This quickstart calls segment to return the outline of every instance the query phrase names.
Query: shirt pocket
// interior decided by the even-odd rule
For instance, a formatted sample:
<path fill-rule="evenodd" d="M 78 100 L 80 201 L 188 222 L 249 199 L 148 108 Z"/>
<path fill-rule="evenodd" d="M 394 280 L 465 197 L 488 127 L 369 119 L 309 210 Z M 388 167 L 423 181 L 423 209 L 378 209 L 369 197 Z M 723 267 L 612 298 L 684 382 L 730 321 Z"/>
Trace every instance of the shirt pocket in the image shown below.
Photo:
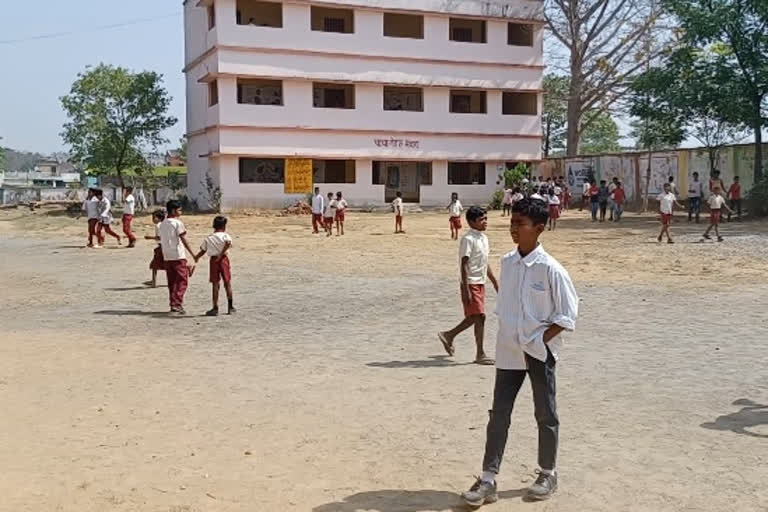
<path fill-rule="evenodd" d="M 523 303 L 527 315 L 539 322 L 546 322 L 551 314 L 552 303 L 551 298 L 551 292 L 549 284 L 546 280 L 536 279 L 529 279 L 523 284 L 525 295 Z"/>

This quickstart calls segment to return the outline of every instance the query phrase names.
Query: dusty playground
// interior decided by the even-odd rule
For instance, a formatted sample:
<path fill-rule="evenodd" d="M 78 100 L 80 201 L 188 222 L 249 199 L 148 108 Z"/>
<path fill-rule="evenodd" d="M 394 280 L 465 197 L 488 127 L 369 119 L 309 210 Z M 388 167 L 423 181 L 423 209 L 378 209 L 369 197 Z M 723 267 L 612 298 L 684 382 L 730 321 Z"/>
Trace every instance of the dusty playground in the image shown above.
<path fill-rule="evenodd" d="M 406 215 L 406 235 L 394 236 L 391 215 L 350 213 L 347 237 L 312 237 L 306 217 L 233 216 L 229 225 L 236 244 L 232 257 L 238 316 L 205 318 L 210 291 L 204 266 L 192 280 L 185 318 L 168 318 L 166 288 L 145 289 L 152 243 L 141 241 L 136 249 L 84 250 L 84 221 L 38 211 L 0 211 L 0 511 L 72 511 L 415 512 L 464 510 L 458 497 L 479 471 L 494 369 L 471 364 L 473 345 L 468 333 L 459 338 L 456 359 L 445 359 L 435 333 L 458 320 L 456 243 L 449 240 L 446 216 L 431 213 Z M 673 226 L 677 245 L 657 244 L 655 218 L 628 215 L 622 225 L 592 224 L 572 210 L 542 243 L 570 271 L 582 299 L 577 333 L 569 335 L 558 372 L 561 425 L 560 490 L 549 503 L 525 504 L 520 493 L 534 479 L 536 436 L 529 386 L 520 395 L 500 480 L 501 501 L 487 511 L 617 511 L 764 512 L 768 507 L 768 311 L 765 288 L 768 265 L 768 223 L 724 224 L 725 244 L 697 243 L 705 226 L 689 225 L 680 215 Z M 492 211 L 489 232 L 494 262 L 513 246 L 500 213 Z M 208 233 L 211 217 L 184 217 L 194 247 Z M 134 228 L 140 236 L 153 232 L 148 217 L 141 217 Z M 492 354 L 497 320 L 490 314 L 488 337 Z"/>

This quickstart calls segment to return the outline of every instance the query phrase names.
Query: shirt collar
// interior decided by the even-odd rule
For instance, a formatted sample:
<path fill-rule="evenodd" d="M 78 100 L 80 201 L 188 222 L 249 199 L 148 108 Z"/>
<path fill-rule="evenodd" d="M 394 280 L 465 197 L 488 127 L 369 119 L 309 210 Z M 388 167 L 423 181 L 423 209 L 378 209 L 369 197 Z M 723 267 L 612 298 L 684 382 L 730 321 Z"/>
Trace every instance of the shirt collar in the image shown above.
<path fill-rule="evenodd" d="M 519 250 L 515 251 L 515 262 L 520 262 L 526 266 L 526 267 L 530 267 L 537 263 L 544 253 L 543 247 L 540 242 L 536 248 L 523 258 L 520 254 Z"/>

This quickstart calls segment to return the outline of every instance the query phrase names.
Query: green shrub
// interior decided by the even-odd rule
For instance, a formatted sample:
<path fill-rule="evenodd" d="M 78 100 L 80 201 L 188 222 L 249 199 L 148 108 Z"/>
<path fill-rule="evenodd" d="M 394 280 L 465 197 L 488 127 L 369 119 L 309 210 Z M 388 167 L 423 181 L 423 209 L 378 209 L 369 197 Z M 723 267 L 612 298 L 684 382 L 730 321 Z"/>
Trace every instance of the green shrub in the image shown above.
<path fill-rule="evenodd" d="M 504 194 L 504 190 L 498 188 L 493 194 L 491 200 L 489 204 L 489 209 L 494 210 L 501 210 L 502 206 Z"/>
<path fill-rule="evenodd" d="M 754 185 L 747 195 L 746 198 L 746 208 L 750 216 L 759 217 L 763 217 L 768 216 L 768 177 L 764 177 L 761 181 Z"/>

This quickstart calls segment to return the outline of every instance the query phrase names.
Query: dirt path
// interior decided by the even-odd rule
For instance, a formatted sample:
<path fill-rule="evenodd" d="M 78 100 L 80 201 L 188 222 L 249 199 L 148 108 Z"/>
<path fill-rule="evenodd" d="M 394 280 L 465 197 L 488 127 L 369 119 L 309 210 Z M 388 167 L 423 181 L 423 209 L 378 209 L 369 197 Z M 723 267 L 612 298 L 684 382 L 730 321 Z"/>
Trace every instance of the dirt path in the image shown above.
<path fill-rule="evenodd" d="M 167 319 L 165 289 L 143 289 L 152 248 L 88 251 L 80 248 L 82 225 L 66 218 L 7 211 L 0 214 L 0 409 L 3 413 L 0 431 L 0 511 L 198 511 L 417 512 L 462 510 L 457 497 L 479 470 L 494 370 L 471 365 L 472 338 L 460 338 L 456 360 L 444 359 L 434 333 L 457 321 L 455 244 L 446 239 L 445 218 L 432 214 L 407 216 L 405 236 L 391 236 L 390 216 L 352 214 L 347 238 L 320 239 L 307 234 L 306 219 L 235 216 L 230 225 L 238 247 L 233 257 L 239 313 L 237 317 Z M 589 224 L 569 213 L 557 234 L 545 234 L 545 246 L 570 269 L 583 301 L 578 331 L 570 336 L 558 373 L 562 437 L 560 458 L 561 490 L 548 504 L 523 504 L 519 491 L 530 483 L 535 465 L 536 432 L 529 388 L 520 395 L 501 478 L 502 500 L 492 511 L 765 511 L 768 504 L 768 371 L 765 366 L 767 313 L 764 287 L 768 246 L 765 226 L 726 226 L 726 244 L 698 244 L 697 227 L 676 223 L 679 244 L 657 247 L 651 218 L 632 218 L 622 227 Z M 193 278 L 186 309 L 199 315 L 210 305 L 204 270 Z M 512 249 L 503 220 L 494 215 L 489 233 L 495 256 Z M 187 218 L 193 242 L 207 234 L 210 217 Z M 495 340 L 494 318 L 487 337 Z M 151 228 L 142 218 L 139 233 Z"/>

